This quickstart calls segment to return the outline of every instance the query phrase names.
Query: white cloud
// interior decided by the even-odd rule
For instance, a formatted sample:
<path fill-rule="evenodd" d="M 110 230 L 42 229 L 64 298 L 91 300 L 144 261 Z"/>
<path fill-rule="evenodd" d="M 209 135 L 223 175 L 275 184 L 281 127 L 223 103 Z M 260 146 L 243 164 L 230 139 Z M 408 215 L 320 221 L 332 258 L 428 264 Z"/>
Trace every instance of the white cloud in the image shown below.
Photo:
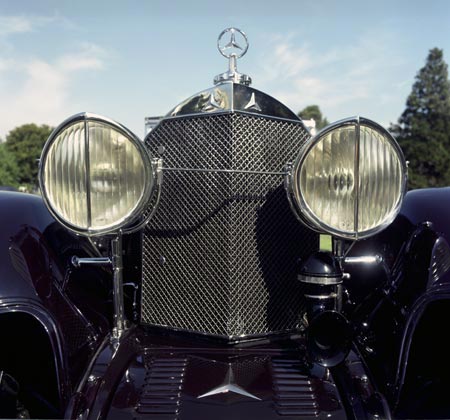
<path fill-rule="evenodd" d="M 30 32 L 33 26 L 30 19 L 22 16 L 0 16 L 0 36 L 4 37 L 8 35 L 17 33 Z"/>
<path fill-rule="evenodd" d="M 63 108 L 66 95 L 67 82 L 67 77 L 61 70 L 47 62 L 40 60 L 32 60 L 20 69 L 24 74 L 24 82 L 21 88 L 10 100 L 9 104 L 5 104 L 5 108 L 0 111 L 4 115 L 8 116 L 8 124 L 14 127 L 31 118 L 36 121 L 49 122 L 49 117 L 54 114 L 59 114 L 60 109 Z M 4 106 L 1 104 L 0 109 Z"/>
<path fill-rule="evenodd" d="M 14 64 L 14 60 L 10 59 L 3 59 L 1 56 L 0 59 L 0 73 L 9 69 L 11 69 Z"/>
<path fill-rule="evenodd" d="M 397 86 L 389 79 L 391 71 L 395 71 L 400 60 L 391 49 L 393 44 L 390 33 L 372 31 L 358 37 L 353 45 L 338 47 L 333 42 L 333 47 L 314 46 L 308 43 L 295 44 L 295 37 L 291 34 L 286 36 L 274 35 L 269 42 L 273 47 L 266 50 L 270 52 L 262 59 L 261 73 L 254 78 L 259 81 L 280 100 L 296 111 L 310 104 L 319 104 L 324 115 L 332 119 L 359 113 L 369 114 L 376 105 L 387 104 Z"/>
<path fill-rule="evenodd" d="M 83 44 L 81 51 L 65 55 L 59 58 L 57 62 L 58 67 L 65 71 L 70 72 L 81 70 L 101 70 L 104 66 L 104 58 L 106 54 L 105 50 L 93 44 L 87 44 Z"/>
<path fill-rule="evenodd" d="M 53 125 L 66 117 L 71 104 L 71 90 L 74 85 L 75 79 L 81 71 L 98 71 L 103 69 L 108 55 L 105 50 L 95 44 L 83 43 L 73 50 L 51 59 L 33 56 L 16 48 L 15 39 L 21 34 L 46 30 L 47 25 L 61 24 L 65 27 L 71 27 L 71 23 L 59 15 L 54 16 L 0 16 L 0 138 L 4 139 L 7 133 L 16 126 L 26 123 L 33 122 Z"/>
<path fill-rule="evenodd" d="M 20 16 L 0 16 L 0 39 L 5 39 L 16 34 L 32 32 L 52 23 L 59 22 L 67 26 L 71 25 L 68 20 L 56 14 L 53 16 L 28 16 L 24 15 Z"/>

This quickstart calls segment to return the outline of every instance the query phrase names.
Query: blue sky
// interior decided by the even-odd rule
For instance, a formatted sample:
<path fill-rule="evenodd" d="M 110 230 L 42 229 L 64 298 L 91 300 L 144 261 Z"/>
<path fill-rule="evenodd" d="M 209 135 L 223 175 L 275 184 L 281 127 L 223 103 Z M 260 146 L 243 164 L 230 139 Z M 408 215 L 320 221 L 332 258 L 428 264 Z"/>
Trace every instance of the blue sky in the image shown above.
<path fill-rule="evenodd" d="M 226 27 L 235 26 L 245 31 L 250 39 L 249 52 L 238 62 L 238 69 L 252 77 L 254 87 L 279 99 L 296 112 L 308 104 L 318 104 L 329 121 L 360 114 L 386 125 L 397 120 L 403 110 L 417 71 L 423 66 L 429 49 L 435 47 L 443 48 L 445 60 L 450 61 L 450 1 L 441 0 L 341 1 L 322 0 L 272 1 L 268 3 L 261 1 L 122 1 L 0 0 L 0 138 L 17 125 L 31 122 L 55 125 L 70 115 L 83 111 L 95 112 L 117 120 L 142 137 L 144 130 L 144 116 L 163 115 L 185 98 L 212 85 L 213 76 L 226 70 L 227 62 L 216 50 L 217 35 Z"/>

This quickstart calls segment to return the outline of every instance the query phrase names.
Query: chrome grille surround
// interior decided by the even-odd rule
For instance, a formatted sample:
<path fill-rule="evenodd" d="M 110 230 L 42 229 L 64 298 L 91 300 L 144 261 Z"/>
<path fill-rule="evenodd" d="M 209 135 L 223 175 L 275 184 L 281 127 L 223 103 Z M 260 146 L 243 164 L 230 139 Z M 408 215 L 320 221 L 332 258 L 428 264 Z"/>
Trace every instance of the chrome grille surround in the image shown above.
<path fill-rule="evenodd" d="M 307 256 L 318 247 L 318 236 L 301 225 L 292 214 L 286 196 L 281 175 L 219 172 L 165 171 L 159 210 L 143 233 L 143 264 L 142 323 L 231 338 L 244 337 L 295 330 L 299 328 L 304 309 L 304 300 L 296 278 L 296 263 L 299 258 Z M 171 168 L 189 168 L 263 172 L 281 172 L 286 162 L 293 160 L 302 145 L 310 136 L 300 121 L 285 120 L 240 112 L 229 111 L 165 119 L 146 137 L 146 145 L 155 157 L 163 149 L 164 166 Z"/>

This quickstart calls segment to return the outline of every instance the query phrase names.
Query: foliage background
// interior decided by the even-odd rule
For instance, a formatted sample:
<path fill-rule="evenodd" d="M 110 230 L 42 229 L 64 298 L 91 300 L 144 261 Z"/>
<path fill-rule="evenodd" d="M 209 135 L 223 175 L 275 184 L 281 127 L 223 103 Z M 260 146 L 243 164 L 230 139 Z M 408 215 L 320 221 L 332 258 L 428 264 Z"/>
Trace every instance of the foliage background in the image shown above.
<path fill-rule="evenodd" d="M 432 48 L 429 52 L 424 66 L 418 72 L 411 92 L 406 101 L 406 108 L 400 117 L 397 124 L 391 126 L 391 131 L 397 139 L 404 152 L 406 158 L 409 162 L 409 184 L 410 188 L 450 186 L 450 83 L 448 77 L 448 66 L 444 60 L 443 51 L 437 48 Z"/>
<path fill-rule="evenodd" d="M 20 186 L 29 191 L 37 191 L 38 187 L 38 181 L 37 177 L 38 169 L 38 162 L 44 145 L 52 130 L 52 128 L 46 125 L 26 124 L 13 129 L 9 132 L 4 143 L 0 143 L 0 185 L 5 185 L 17 187 Z"/>

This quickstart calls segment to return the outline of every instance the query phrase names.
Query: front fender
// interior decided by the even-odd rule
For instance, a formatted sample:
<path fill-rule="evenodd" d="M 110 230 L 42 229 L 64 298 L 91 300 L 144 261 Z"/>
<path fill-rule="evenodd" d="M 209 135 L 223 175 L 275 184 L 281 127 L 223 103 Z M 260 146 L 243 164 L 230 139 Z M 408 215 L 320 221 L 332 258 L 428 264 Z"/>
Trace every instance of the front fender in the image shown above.
<path fill-rule="evenodd" d="M 73 271 L 70 261 L 73 255 L 84 256 L 92 256 L 94 251 L 87 241 L 72 234 L 55 221 L 46 208 L 40 197 L 27 194 L 0 191 L 0 314 L 26 314 L 32 317 L 42 326 L 49 338 L 52 354 L 48 357 L 53 359 L 60 391 L 59 397 L 62 408 L 74 386 L 79 380 L 93 352 L 109 328 L 106 305 L 110 284 L 104 280 L 108 273 L 103 273 L 96 269 L 89 271 Z M 15 343 L 11 342 L 3 345 L 14 347 Z M 8 316 L 8 320 L 20 319 Z"/>
<path fill-rule="evenodd" d="M 39 279 L 33 277 L 35 273 L 29 270 L 39 269 L 39 276 L 45 277 L 48 261 L 41 261 L 35 253 L 36 249 L 30 246 L 26 249 L 17 243 L 18 235 L 22 237 L 22 246 L 26 239 L 25 237 L 27 232 L 38 234 L 43 232 L 55 222 L 45 207 L 40 197 L 25 194 L 10 192 L 0 192 L 0 219 L 1 223 L 0 234 L 0 301 L 7 299 L 32 299 L 42 302 L 39 289 L 48 288 L 50 278 L 45 279 L 46 284 Z M 37 263 L 36 268 L 31 267 L 32 260 Z M 41 282 L 41 287 L 37 284 Z"/>
<path fill-rule="evenodd" d="M 448 218 L 448 209 L 450 209 L 450 188 L 441 188 L 411 191 L 406 196 L 400 213 L 394 222 L 386 230 L 371 238 L 356 244 L 350 252 L 351 256 L 373 255 L 377 254 L 382 257 L 383 263 L 375 267 L 345 267 L 352 276 L 347 284 L 353 304 L 348 310 L 357 330 L 357 342 L 359 348 L 382 391 L 387 395 L 393 404 L 398 404 L 408 377 L 408 365 L 411 365 L 411 349 L 424 339 L 424 334 L 415 334 L 431 303 L 448 301 L 450 291 L 450 248 L 448 244 L 450 236 L 450 224 Z M 450 316 L 450 305 L 446 317 Z M 443 321 L 438 319 L 436 325 Z M 433 357 L 431 352 L 427 357 Z"/>
<path fill-rule="evenodd" d="M 416 225 L 425 222 L 432 222 L 435 232 L 438 232 L 450 242 L 450 223 L 449 219 L 450 201 L 450 186 L 443 188 L 433 188 L 413 190 L 407 193 L 404 200 L 400 214 L 408 220 L 411 224 Z"/>
<path fill-rule="evenodd" d="M 70 379 L 68 376 L 68 371 L 67 360 L 64 356 L 64 340 L 57 323 L 51 316 L 47 310 L 35 300 L 17 299 L 6 299 L 1 302 L 0 307 L 0 321 L 5 314 L 14 315 L 9 317 L 9 321 L 14 323 L 14 319 L 19 319 L 21 314 L 27 314 L 40 324 L 48 339 L 53 353 L 47 357 L 51 358 L 54 365 L 56 381 L 56 385 L 59 395 L 60 409 L 67 403 L 71 390 Z M 15 344 L 3 340 L 2 347 L 14 346 Z M 33 360 L 33 346 L 28 348 L 30 360 Z M 16 331 L 17 335 L 27 335 L 30 331 Z M 8 369 L 8 361 L 1 361 L 3 369 Z M 19 328 L 19 323 L 16 324 L 12 328 Z M 6 339 L 3 333 L 3 339 Z M 51 375 L 52 371 L 47 373 Z M 38 343 L 30 343 L 35 345 Z"/>
<path fill-rule="evenodd" d="M 418 299 L 410 313 L 404 330 L 400 351 L 398 367 L 396 373 L 395 386 L 398 397 L 399 396 L 405 383 L 406 372 L 408 368 L 408 361 L 410 357 L 411 348 L 413 343 L 415 333 L 421 320 L 423 319 L 425 311 L 434 303 L 439 302 L 448 302 L 448 308 L 450 311 L 450 284 L 439 284 L 429 290 Z M 438 325 L 439 319 L 436 319 L 436 325 Z"/>

